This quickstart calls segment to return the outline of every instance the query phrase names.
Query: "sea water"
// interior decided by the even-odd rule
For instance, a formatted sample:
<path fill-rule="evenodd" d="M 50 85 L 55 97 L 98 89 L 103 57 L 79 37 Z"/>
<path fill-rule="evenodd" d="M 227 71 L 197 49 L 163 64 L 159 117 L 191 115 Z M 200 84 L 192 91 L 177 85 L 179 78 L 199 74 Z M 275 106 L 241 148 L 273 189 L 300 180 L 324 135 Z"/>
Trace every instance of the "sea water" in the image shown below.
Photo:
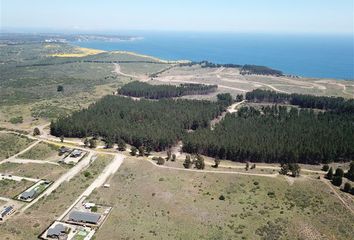
<path fill-rule="evenodd" d="M 131 51 L 156 57 L 167 60 L 183 60 L 200 61 L 205 60 L 216 63 L 250 64 L 266 66 L 283 71 L 284 73 L 306 77 L 323 78 L 334 78 L 339 79 L 354 80 L 354 35 L 347 35 L 283 34 L 207 33 L 177 32 L 173 33 L 158 33 L 137 33 L 133 36 L 138 36 L 142 38 L 129 41 L 115 41 L 117 42 L 101 41 L 73 42 L 73 43 L 83 47 L 94 48 L 104 50 L 118 50 Z"/>

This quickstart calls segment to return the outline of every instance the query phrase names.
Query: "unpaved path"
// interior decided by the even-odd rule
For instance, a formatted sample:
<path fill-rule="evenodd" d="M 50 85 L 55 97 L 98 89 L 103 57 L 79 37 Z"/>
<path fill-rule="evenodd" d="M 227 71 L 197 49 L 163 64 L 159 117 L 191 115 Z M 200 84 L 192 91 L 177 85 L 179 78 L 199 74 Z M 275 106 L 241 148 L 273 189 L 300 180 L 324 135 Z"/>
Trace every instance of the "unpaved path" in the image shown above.
<path fill-rule="evenodd" d="M 36 141 L 23 150 L 6 159 L 2 159 L 4 160 L 0 161 L 0 165 L 3 161 L 4 162 L 10 161 L 14 159 L 20 155 L 31 149 L 35 146 L 41 142 L 41 140 L 38 140 Z"/>
<path fill-rule="evenodd" d="M 9 175 L 5 175 L 3 176 L 2 177 L 3 173 L 0 173 L 2 180 L 3 179 L 13 180 L 16 181 L 20 182 L 20 181 L 24 180 L 32 182 L 37 182 L 41 180 L 42 179 L 31 178 L 27 177 L 15 176 L 11 175 L 11 178 Z"/>
<path fill-rule="evenodd" d="M 90 163 L 94 153 L 95 152 L 91 151 L 83 159 L 61 176 L 51 185 L 40 195 L 27 205 L 23 208 L 22 207 L 21 212 L 24 212 L 38 201 L 45 196 L 47 196 L 50 194 L 55 190 L 63 183 L 70 180 L 71 179 L 83 169 L 87 167 Z"/>
<path fill-rule="evenodd" d="M 336 189 L 334 188 L 330 182 L 323 178 L 321 178 L 321 181 L 325 183 L 331 190 L 334 194 L 347 209 L 353 214 L 354 214 L 354 211 L 346 202 L 338 193 Z"/>
<path fill-rule="evenodd" d="M 77 198 L 72 204 L 57 220 L 62 220 L 70 211 L 73 207 L 81 201 L 82 201 L 92 193 L 94 189 L 95 189 L 103 185 L 111 175 L 113 175 L 119 168 L 123 162 L 125 156 L 121 154 L 115 154 L 114 158 L 109 165 L 107 165 L 100 175 L 96 178 L 92 184 Z"/>
<path fill-rule="evenodd" d="M 0 162 L 0 165 L 4 163 L 10 162 L 12 163 L 27 164 L 31 163 L 40 164 L 50 164 L 60 166 L 60 164 L 55 162 L 48 161 L 42 160 L 27 159 L 11 158 L 13 159 L 8 159 L 4 161 Z"/>
<path fill-rule="evenodd" d="M 245 175 L 254 176 L 269 177 L 274 178 L 278 176 L 279 175 L 278 173 L 274 174 L 265 174 L 251 173 L 235 172 L 225 171 L 207 170 L 189 169 L 183 168 L 173 167 L 161 165 L 156 164 L 153 160 L 146 160 L 155 166 L 161 168 L 174 170 L 183 171 L 193 172 L 204 173 L 209 173 L 228 174 Z"/>

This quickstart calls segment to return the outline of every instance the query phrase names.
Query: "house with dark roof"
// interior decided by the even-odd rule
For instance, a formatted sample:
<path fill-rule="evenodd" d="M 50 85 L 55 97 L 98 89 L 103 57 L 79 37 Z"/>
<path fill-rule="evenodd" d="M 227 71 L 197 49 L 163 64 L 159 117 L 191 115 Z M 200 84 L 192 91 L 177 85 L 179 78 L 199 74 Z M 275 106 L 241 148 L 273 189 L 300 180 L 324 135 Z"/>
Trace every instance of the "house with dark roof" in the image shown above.
<path fill-rule="evenodd" d="M 56 224 L 55 226 L 48 229 L 47 233 L 47 237 L 50 238 L 59 238 L 59 237 L 64 235 L 66 234 L 65 230 L 66 230 L 63 224 Z"/>
<path fill-rule="evenodd" d="M 77 149 L 76 149 L 72 151 L 70 155 L 72 157 L 77 158 L 75 157 L 80 157 L 82 153 L 82 151 Z"/>
<path fill-rule="evenodd" d="M 98 224 L 99 221 L 101 217 L 101 215 L 97 213 L 86 212 L 74 211 L 70 213 L 69 217 L 69 221 L 77 222 L 80 223 L 97 224 Z"/>
<path fill-rule="evenodd" d="M 25 192 L 20 195 L 20 199 L 25 200 L 31 199 L 35 197 L 36 196 L 36 192 L 35 189 L 31 189 L 33 190 L 27 191 Z"/>
<path fill-rule="evenodd" d="M 1 210 L 0 216 L 0 220 L 3 220 L 6 215 L 10 214 L 14 210 L 12 206 L 7 206 L 9 207 L 5 207 L 3 210 L 2 212 Z"/>

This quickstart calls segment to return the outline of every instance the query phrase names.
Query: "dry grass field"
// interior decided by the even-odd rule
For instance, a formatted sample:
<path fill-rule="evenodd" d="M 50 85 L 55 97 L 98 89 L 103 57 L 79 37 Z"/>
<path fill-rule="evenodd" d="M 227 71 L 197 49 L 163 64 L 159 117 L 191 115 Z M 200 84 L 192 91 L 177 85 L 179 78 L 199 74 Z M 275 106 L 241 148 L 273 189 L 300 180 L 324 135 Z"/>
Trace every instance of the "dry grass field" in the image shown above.
<path fill-rule="evenodd" d="M 32 178 L 47 179 L 52 181 L 56 180 L 59 176 L 66 172 L 68 167 L 64 165 L 56 166 L 58 165 L 48 164 L 42 164 L 28 163 L 24 164 L 16 163 L 8 163 L 10 162 L 6 163 L 0 164 L 0 171 L 1 173 L 10 174 L 16 176 L 27 177 Z"/>
<path fill-rule="evenodd" d="M 145 160 L 133 158 L 128 158 L 110 181 L 111 188 L 95 190 L 90 197 L 93 201 L 114 206 L 111 214 L 105 223 L 96 235 L 96 240 L 111 239 L 139 239 L 349 239 L 354 234 L 352 226 L 354 218 L 322 182 L 314 179 L 297 180 L 291 185 L 282 177 L 272 178 L 226 174 L 190 172 L 158 168 Z"/>
<path fill-rule="evenodd" d="M 59 157 L 60 158 L 58 155 L 58 151 L 59 147 L 55 145 L 53 145 L 46 143 L 41 142 L 29 150 L 18 156 L 18 158 L 27 159 L 41 160 L 52 161 L 58 161 Z"/>
<path fill-rule="evenodd" d="M 32 143 L 33 141 L 26 137 L 10 133 L 1 133 L 0 131 L 0 147 L 1 145 L 0 152 L 0 160 L 7 158 L 19 152 L 24 149 Z"/>

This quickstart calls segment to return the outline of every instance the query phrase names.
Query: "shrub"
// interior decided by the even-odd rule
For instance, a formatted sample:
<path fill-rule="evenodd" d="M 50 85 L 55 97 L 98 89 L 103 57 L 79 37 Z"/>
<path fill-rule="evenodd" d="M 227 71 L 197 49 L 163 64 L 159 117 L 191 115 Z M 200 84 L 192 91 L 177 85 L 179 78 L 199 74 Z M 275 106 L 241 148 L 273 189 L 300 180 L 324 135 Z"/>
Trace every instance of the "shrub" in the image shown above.
<path fill-rule="evenodd" d="M 10 123 L 14 124 L 23 123 L 23 117 L 21 116 L 17 116 L 19 117 L 14 117 L 9 120 L 10 122 Z"/>
<path fill-rule="evenodd" d="M 91 212 L 97 212 L 97 206 L 93 206 L 92 208 L 91 206 Z"/>
<path fill-rule="evenodd" d="M 91 173 L 89 171 L 85 171 L 84 174 L 85 177 L 87 178 L 91 177 Z"/>
<path fill-rule="evenodd" d="M 224 201 L 225 199 L 224 195 L 220 195 L 219 197 L 219 201 L 220 200 Z"/>

